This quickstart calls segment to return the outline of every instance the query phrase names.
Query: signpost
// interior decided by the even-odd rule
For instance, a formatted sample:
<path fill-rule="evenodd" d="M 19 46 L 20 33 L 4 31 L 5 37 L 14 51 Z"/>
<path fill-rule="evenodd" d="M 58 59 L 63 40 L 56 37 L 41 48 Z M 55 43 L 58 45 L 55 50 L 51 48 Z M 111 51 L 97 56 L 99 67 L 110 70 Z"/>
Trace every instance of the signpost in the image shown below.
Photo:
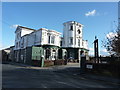
<path fill-rule="evenodd" d="M 94 45 L 94 49 L 95 61 L 96 62 L 98 63 L 99 62 L 99 58 L 98 45 L 98 40 L 96 36 L 95 35 Z"/>

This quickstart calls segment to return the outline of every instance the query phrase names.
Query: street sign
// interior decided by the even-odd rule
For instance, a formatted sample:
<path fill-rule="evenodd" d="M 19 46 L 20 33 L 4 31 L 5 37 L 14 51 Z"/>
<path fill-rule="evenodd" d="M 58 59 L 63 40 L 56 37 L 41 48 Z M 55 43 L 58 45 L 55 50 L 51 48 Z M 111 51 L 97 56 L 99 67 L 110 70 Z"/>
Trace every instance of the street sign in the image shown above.
<path fill-rule="evenodd" d="M 93 69 L 93 65 L 86 65 L 86 68 L 91 69 Z"/>

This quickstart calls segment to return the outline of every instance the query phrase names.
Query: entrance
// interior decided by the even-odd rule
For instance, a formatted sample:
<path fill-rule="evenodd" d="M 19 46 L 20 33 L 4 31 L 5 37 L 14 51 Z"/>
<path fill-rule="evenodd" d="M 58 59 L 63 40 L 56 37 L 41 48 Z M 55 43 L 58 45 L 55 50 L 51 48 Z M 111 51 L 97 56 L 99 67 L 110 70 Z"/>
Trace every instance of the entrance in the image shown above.
<path fill-rule="evenodd" d="M 53 50 L 52 55 L 52 60 L 56 60 L 56 52 L 57 51 Z"/>

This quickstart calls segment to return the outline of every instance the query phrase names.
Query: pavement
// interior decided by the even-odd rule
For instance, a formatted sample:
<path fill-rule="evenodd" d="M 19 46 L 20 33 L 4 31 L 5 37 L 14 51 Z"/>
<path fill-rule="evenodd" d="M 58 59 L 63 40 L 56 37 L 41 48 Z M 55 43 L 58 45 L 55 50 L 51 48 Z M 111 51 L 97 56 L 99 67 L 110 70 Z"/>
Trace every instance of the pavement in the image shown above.
<path fill-rule="evenodd" d="M 3 87 L 6 88 L 13 88 L 17 86 L 19 88 L 31 88 L 29 87 L 36 88 L 49 88 L 53 87 L 58 88 L 92 88 L 119 88 L 120 84 L 120 79 L 112 77 L 101 76 L 88 73 L 81 73 L 79 66 L 79 63 L 68 63 L 68 65 L 62 65 L 46 67 L 36 67 L 29 65 L 27 65 L 19 63 L 9 62 L 11 63 L 3 64 Z M 29 83 L 25 81 L 28 80 L 29 82 Z"/>

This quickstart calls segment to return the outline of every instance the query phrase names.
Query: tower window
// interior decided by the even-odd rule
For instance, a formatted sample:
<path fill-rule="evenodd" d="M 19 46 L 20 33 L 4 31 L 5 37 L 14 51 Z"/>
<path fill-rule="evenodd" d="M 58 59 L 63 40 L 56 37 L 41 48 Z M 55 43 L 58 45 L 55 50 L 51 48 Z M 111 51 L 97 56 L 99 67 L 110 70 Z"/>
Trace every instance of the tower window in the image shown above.
<path fill-rule="evenodd" d="M 73 30 L 73 26 L 70 26 L 70 30 Z"/>
<path fill-rule="evenodd" d="M 70 44 L 73 44 L 73 37 L 70 37 Z"/>
<path fill-rule="evenodd" d="M 50 36 L 48 36 L 48 43 L 50 43 Z"/>
<path fill-rule="evenodd" d="M 60 42 L 60 46 L 62 46 L 62 39 Z"/>
<path fill-rule="evenodd" d="M 78 46 L 80 46 L 80 39 L 78 39 Z"/>
<path fill-rule="evenodd" d="M 82 45 L 83 47 L 84 43 L 82 40 Z"/>
<path fill-rule="evenodd" d="M 77 32 L 78 32 L 79 35 L 81 32 L 79 28 Z"/>

